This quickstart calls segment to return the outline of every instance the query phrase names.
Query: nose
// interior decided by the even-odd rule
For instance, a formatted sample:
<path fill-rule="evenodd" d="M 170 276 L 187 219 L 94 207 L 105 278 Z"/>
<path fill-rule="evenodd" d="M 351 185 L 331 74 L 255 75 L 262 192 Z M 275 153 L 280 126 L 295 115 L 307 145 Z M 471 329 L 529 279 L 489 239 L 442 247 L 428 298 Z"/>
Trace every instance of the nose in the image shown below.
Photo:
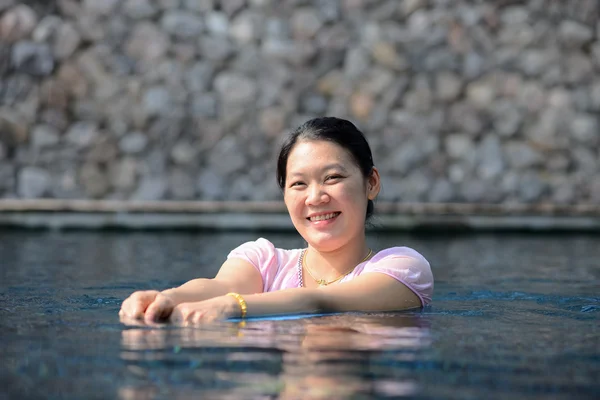
<path fill-rule="evenodd" d="M 316 205 L 329 202 L 329 196 L 324 189 L 322 185 L 311 185 L 308 190 L 306 201 L 305 200 L 306 205 Z"/>

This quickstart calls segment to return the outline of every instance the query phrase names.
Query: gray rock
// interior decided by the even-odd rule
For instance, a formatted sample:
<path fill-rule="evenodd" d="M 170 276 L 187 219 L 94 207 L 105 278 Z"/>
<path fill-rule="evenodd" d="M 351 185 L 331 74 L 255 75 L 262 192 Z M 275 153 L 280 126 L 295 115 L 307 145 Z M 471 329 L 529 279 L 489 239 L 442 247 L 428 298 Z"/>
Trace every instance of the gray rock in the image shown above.
<path fill-rule="evenodd" d="M 212 78 L 214 74 L 214 67 L 210 63 L 204 62 L 198 62 L 193 64 L 189 69 L 185 71 L 184 80 L 186 86 L 190 91 L 195 92 L 200 92 L 208 89 L 212 81 Z"/>
<path fill-rule="evenodd" d="M 419 76 L 413 81 L 415 81 L 413 89 L 408 92 L 405 96 L 405 104 L 407 109 L 416 112 L 426 112 L 431 109 L 433 100 L 433 95 L 427 79 L 423 76 Z"/>
<path fill-rule="evenodd" d="M 229 24 L 229 20 L 226 14 L 219 12 L 213 11 L 215 12 L 210 12 L 205 16 L 206 28 L 208 32 L 212 35 L 217 36 L 226 36 L 228 33 L 230 28 Z"/>
<path fill-rule="evenodd" d="M 6 10 L 15 5 L 15 0 L 0 0 L 0 12 L 2 12 Z"/>
<path fill-rule="evenodd" d="M 148 201 L 155 201 L 164 199 L 165 195 L 167 191 L 167 186 L 166 179 L 161 176 L 147 176 L 142 179 L 137 188 L 131 196 L 131 200 Z"/>
<path fill-rule="evenodd" d="M 103 131 L 99 139 L 95 141 L 86 156 L 86 161 L 91 163 L 104 164 L 109 164 L 115 161 L 118 155 L 118 147 L 113 138 L 108 137 L 106 133 Z"/>
<path fill-rule="evenodd" d="M 471 106 L 463 102 L 455 102 L 450 105 L 448 120 L 448 129 L 464 132 L 473 135 L 477 135 L 482 131 L 484 123 L 480 114 Z"/>
<path fill-rule="evenodd" d="M 545 160 L 544 166 L 548 171 L 557 172 L 563 172 L 567 171 L 570 167 L 572 163 L 569 157 L 562 153 L 557 153 L 550 158 Z"/>
<path fill-rule="evenodd" d="M 46 16 L 37 24 L 31 35 L 33 41 L 39 43 L 44 42 L 48 42 L 55 34 L 63 22 L 61 18 L 54 15 Z"/>
<path fill-rule="evenodd" d="M 460 193 L 464 200 L 472 203 L 483 202 L 490 189 L 489 185 L 483 180 L 470 178 L 471 179 L 465 179 L 460 186 Z"/>
<path fill-rule="evenodd" d="M 220 97 L 225 103 L 249 103 L 255 99 L 257 91 L 256 83 L 251 79 L 243 75 L 231 72 L 222 72 L 215 77 L 214 86 Z"/>
<path fill-rule="evenodd" d="M 281 108 L 275 107 L 271 107 L 266 109 L 261 112 L 259 119 L 259 124 L 261 131 L 265 133 L 269 137 L 277 137 L 282 134 L 286 127 L 286 115 L 285 111 Z"/>
<path fill-rule="evenodd" d="M 466 95 L 469 102 L 475 107 L 479 109 L 489 109 L 496 96 L 496 90 L 493 79 L 484 78 L 477 81 L 468 84 L 466 90 Z"/>
<path fill-rule="evenodd" d="M 523 52 L 519 60 L 520 69 L 528 76 L 533 77 L 539 76 L 545 72 L 552 65 L 560 60 L 560 53 L 552 50 L 530 49 Z"/>
<path fill-rule="evenodd" d="M 182 11 L 176 10 L 165 12 L 160 20 L 160 24 L 163 30 L 178 38 L 185 39 L 190 39 L 195 38 L 201 34 L 204 28 L 203 20 L 196 15 Z"/>
<path fill-rule="evenodd" d="M 401 186 L 400 196 L 402 201 L 411 202 L 418 202 L 426 200 L 427 192 L 431 186 L 431 178 L 417 171 L 418 172 L 413 173 L 402 181 Z"/>
<path fill-rule="evenodd" d="M 454 101 L 460 94 L 462 90 L 462 83 L 459 77 L 455 74 L 451 72 L 447 71 L 443 71 L 436 74 L 435 77 L 435 86 L 436 98 L 442 101 L 447 102 Z"/>
<path fill-rule="evenodd" d="M 179 0 L 179 1 L 185 9 L 193 11 L 200 13 L 204 13 L 214 11 L 215 7 L 216 7 L 215 0 Z M 171 7 L 174 8 L 176 7 Z"/>
<path fill-rule="evenodd" d="M 471 137 L 466 134 L 457 133 L 449 135 L 445 138 L 445 148 L 446 152 L 451 158 L 460 159 L 466 158 L 465 157 L 470 154 L 473 154 L 475 149 L 475 145 Z"/>
<path fill-rule="evenodd" d="M 597 173 L 599 165 L 600 165 L 598 161 L 596 156 L 592 150 L 586 147 L 574 147 L 571 151 L 573 161 L 576 168 L 581 171 L 587 176 L 591 176 Z"/>
<path fill-rule="evenodd" d="M 567 47 L 581 47 L 593 39 L 594 35 L 592 28 L 581 23 L 571 20 L 563 20 L 560 24 L 558 30 L 558 37 Z"/>
<path fill-rule="evenodd" d="M 112 187 L 118 190 L 127 191 L 133 189 L 136 181 L 138 166 L 135 158 L 125 157 L 115 163 L 110 164 L 109 169 L 109 180 Z"/>
<path fill-rule="evenodd" d="M 590 80 L 593 75 L 593 66 L 592 62 L 585 54 L 577 52 L 578 53 L 566 54 L 563 56 L 564 70 L 564 81 L 569 84 L 582 84 Z"/>
<path fill-rule="evenodd" d="M 14 165 L 4 162 L 0 162 L 0 193 L 7 194 L 11 194 L 15 192 L 15 169 Z"/>
<path fill-rule="evenodd" d="M 43 147 L 56 145 L 60 141 L 59 132 L 55 127 L 49 125 L 41 124 L 43 125 L 38 125 L 33 128 L 31 139 L 33 147 L 38 149 Z"/>
<path fill-rule="evenodd" d="M 200 174 L 197 180 L 196 187 L 201 199 L 204 200 L 223 200 L 225 197 L 226 188 L 225 185 L 225 179 L 221 175 L 217 175 L 212 169 L 207 169 Z"/>
<path fill-rule="evenodd" d="M 592 180 L 590 184 L 590 200 L 592 204 L 600 204 L 600 177 L 596 176 L 595 176 Z"/>
<path fill-rule="evenodd" d="M 199 42 L 199 53 L 202 58 L 214 62 L 222 62 L 228 59 L 234 53 L 234 47 L 228 39 L 224 37 L 219 37 L 201 36 Z"/>
<path fill-rule="evenodd" d="M 575 186 L 572 182 L 567 179 L 565 179 L 560 182 L 552 186 L 551 196 L 552 202 L 560 204 L 568 204 L 573 203 L 576 197 L 576 191 Z"/>
<path fill-rule="evenodd" d="M 193 163 L 198 155 L 198 151 L 196 147 L 192 144 L 183 140 L 176 143 L 171 150 L 170 154 L 171 158 L 176 164 L 183 165 L 189 165 Z"/>
<path fill-rule="evenodd" d="M 13 43 L 27 38 L 34 29 L 38 21 L 36 13 L 28 6 L 24 4 L 20 4 L 13 7 L 3 13 L 0 17 L 0 42 Z"/>
<path fill-rule="evenodd" d="M 314 93 L 310 93 L 301 98 L 300 102 L 301 112 L 318 115 L 322 115 L 326 112 L 328 105 L 327 99 L 323 96 L 319 94 Z"/>
<path fill-rule="evenodd" d="M 469 52 L 464 58 L 462 68 L 462 74 L 467 80 L 475 79 L 481 75 L 485 71 L 486 65 L 486 59 L 481 55 L 475 52 Z"/>
<path fill-rule="evenodd" d="M 358 85 L 359 88 L 359 92 L 379 97 L 388 89 L 393 86 L 397 80 L 394 74 L 387 69 L 379 67 L 374 67 L 367 71 L 364 77 Z M 427 85 L 424 90 L 430 90 Z"/>
<path fill-rule="evenodd" d="M 53 46 L 53 51 L 54 57 L 59 60 L 64 60 L 72 56 L 81 43 L 81 37 L 79 33 L 71 23 L 65 23 L 60 26 L 57 31 Z"/>
<path fill-rule="evenodd" d="M 500 18 L 501 22 L 505 25 L 523 25 L 529 23 L 529 12 L 526 7 L 518 6 L 511 6 L 503 9 L 503 10 L 500 14 Z M 514 27 L 511 28 L 515 29 Z"/>
<path fill-rule="evenodd" d="M 172 97 L 167 87 L 163 86 L 155 86 L 147 89 L 144 94 L 142 103 L 144 111 L 148 116 L 161 115 L 167 115 L 172 104 Z"/>
<path fill-rule="evenodd" d="M 157 15 L 158 10 L 155 6 L 153 1 L 145 0 L 126 0 L 123 5 L 122 8 L 125 14 L 129 17 L 133 19 L 150 19 Z"/>
<path fill-rule="evenodd" d="M 308 7 L 298 8 L 294 10 L 291 20 L 291 24 L 293 36 L 296 40 L 305 40 L 313 38 L 321 28 L 323 26 L 323 22 L 321 19 L 321 15 L 314 9 Z"/>
<path fill-rule="evenodd" d="M 11 60 L 12 65 L 17 71 L 22 72 L 36 76 L 47 76 L 54 70 L 54 59 L 51 50 L 48 45 L 25 41 L 21 41 L 14 45 L 12 49 Z"/>
<path fill-rule="evenodd" d="M 136 154 L 140 153 L 145 150 L 148 144 L 148 139 L 147 135 L 142 132 L 136 131 L 129 133 L 120 139 L 119 143 L 119 147 L 120 151 L 126 154 Z"/>
<path fill-rule="evenodd" d="M 225 2 L 221 2 L 221 6 L 223 11 L 230 17 L 237 13 L 239 11 L 245 6 L 246 2 L 246 0 L 229 0 Z M 188 1 L 194 1 L 192 0 L 185 0 Z"/>
<path fill-rule="evenodd" d="M 86 195 L 91 198 L 101 198 L 109 191 L 109 182 L 106 175 L 97 164 L 90 163 L 85 165 L 81 168 L 80 175 L 80 181 Z"/>
<path fill-rule="evenodd" d="M 505 165 L 502 149 L 499 139 L 495 136 L 488 135 L 483 138 L 477 150 L 477 154 L 478 168 L 477 172 L 480 177 L 486 180 L 494 178 L 498 176 L 504 171 Z"/>
<path fill-rule="evenodd" d="M 82 3 L 83 8 L 86 12 L 97 15 L 107 16 L 111 14 L 115 9 L 120 0 L 105 0 L 101 1 L 93 0 L 83 0 Z"/>
<path fill-rule="evenodd" d="M 596 112 L 600 111 L 600 81 L 596 81 L 598 82 L 595 82 L 589 87 L 590 105 L 591 110 Z"/>
<path fill-rule="evenodd" d="M 125 51 L 128 56 L 135 59 L 149 62 L 161 59 L 166 53 L 170 45 L 169 38 L 153 24 L 146 22 L 142 22 L 135 25 L 131 35 L 125 45 Z"/>
<path fill-rule="evenodd" d="M 341 18 L 341 8 L 339 2 L 335 1 L 325 0 L 317 0 L 313 2 L 320 17 L 323 22 L 333 22 Z"/>
<path fill-rule="evenodd" d="M 594 146 L 600 143 L 600 128 L 597 117 L 591 114 L 576 114 L 570 123 L 571 131 L 574 139 L 584 144 Z"/>
<path fill-rule="evenodd" d="M 50 174 L 45 170 L 37 167 L 27 166 L 18 171 L 17 180 L 17 193 L 20 198 L 41 198 L 48 192 L 51 182 Z"/>
<path fill-rule="evenodd" d="M 346 53 L 346 57 L 344 61 L 344 73 L 347 78 L 354 79 L 359 77 L 365 73 L 370 66 L 370 57 L 367 51 L 361 48 L 352 48 Z"/>
<path fill-rule="evenodd" d="M 0 161 L 4 160 L 7 156 L 8 151 L 7 150 L 5 145 L 1 142 L 0 143 Z"/>
<path fill-rule="evenodd" d="M 86 195 L 78 184 L 77 175 L 77 167 L 73 164 L 64 166 L 60 165 L 59 171 L 53 173 L 50 191 L 50 196 L 59 199 L 78 199 L 85 198 Z"/>
<path fill-rule="evenodd" d="M 246 156 L 241 147 L 239 141 L 232 137 L 226 137 L 219 141 L 208 156 L 208 165 L 221 176 L 227 176 L 235 172 L 242 170 L 247 164 Z"/>
<path fill-rule="evenodd" d="M 428 200 L 431 202 L 437 203 L 452 202 L 455 198 L 455 191 L 453 185 L 448 181 L 444 179 L 439 179 L 434 182 L 432 189 L 428 193 Z"/>
<path fill-rule="evenodd" d="M 195 185 L 194 179 L 187 171 L 176 169 L 171 171 L 169 175 L 168 186 L 168 192 L 171 198 L 178 200 L 190 200 L 194 198 L 196 190 Z"/>
<path fill-rule="evenodd" d="M 90 146 L 99 135 L 98 127 L 96 123 L 91 121 L 82 121 L 74 123 L 70 126 L 65 136 L 66 142 L 74 145 L 79 148 L 84 148 Z"/>
<path fill-rule="evenodd" d="M 218 107 L 216 98 L 212 94 L 196 93 L 192 93 L 191 96 L 192 96 L 189 108 L 189 114 L 194 117 L 198 117 L 203 118 L 203 117 L 210 118 L 216 117 L 218 113 Z"/>
<path fill-rule="evenodd" d="M 232 20 L 229 32 L 231 38 L 237 43 L 241 45 L 247 45 L 260 37 L 263 21 L 259 14 L 249 11 L 241 13 Z"/>
<path fill-rule="evenodd" d="M 526 143 L 517 141 L 510 141 L 505 146 L 505 154 L 508 165 L 515 169 L 527 169 L 533 166 L 538 165 L 542 162 L 542 158 L 541 154 Z"/>
<path fill-rule="evenodd" d="M 532 172 L 526 172 L 519 178 L 518 189 L 518 194 L 521 201 L 529 203 L 538 201 L 547 189 L 547 184 L 536 174 Z"/>
<path fill-rule="evenodd" d="M 502 100 L 495 103 L 492 107 L 492 112 L 493 118 L 492 122 L 495 131 L 502 136 L 509 137 L 516 134 L 524 121 L 524 117 L 521 111 L 513 102 L 506 100 Z"/>

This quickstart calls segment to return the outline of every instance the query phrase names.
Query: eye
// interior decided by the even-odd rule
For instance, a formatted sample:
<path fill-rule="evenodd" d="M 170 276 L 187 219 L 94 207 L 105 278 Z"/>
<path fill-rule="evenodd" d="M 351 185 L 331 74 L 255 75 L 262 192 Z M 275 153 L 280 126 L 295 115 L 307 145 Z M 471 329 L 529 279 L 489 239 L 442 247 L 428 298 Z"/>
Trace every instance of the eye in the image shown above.
<path fill-rule="evenodd" d="M 304 182 L 300 181 L 295 181 L 297 182 L 292 182 L 289 187 L 291 188 L 294 187 L 298 187 L 304 185 Z"/>
<path fill-rule="evenodd" d="M 329 181 L 330 182 L 332 181 L 336 181 L 343 178 L 341 175 L 337 174 L 333 174 L 326 176 L 325 181 Z"/>

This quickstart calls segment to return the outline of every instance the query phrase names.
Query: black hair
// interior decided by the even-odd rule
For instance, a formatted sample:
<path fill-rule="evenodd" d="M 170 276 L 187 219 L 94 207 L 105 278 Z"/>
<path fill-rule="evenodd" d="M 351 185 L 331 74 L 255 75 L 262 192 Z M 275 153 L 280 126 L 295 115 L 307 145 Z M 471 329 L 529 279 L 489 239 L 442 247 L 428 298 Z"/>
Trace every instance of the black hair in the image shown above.
<path fill-rule="evenodd" d="M 353 160 L 360 169 L 364 177 L 368 178 L 372 175 L 374 164 L 370 147 L 362 132 L 353 124 L 349 121 L 343 119 L 332 117 L 322 117 L 309 120 L 292 132 L 283 144 L 280 151 L 277 163 L 277 180 L 280 188 L 284 191 L 286 179 L 288 157 L 296 143 L 301 140 L 322 140 L 332 142 L 347 150 L 351 155 Z M 374 203 L 369 198 L 366 213 L 366 221 L 372 216 L 374 211 Z"/>

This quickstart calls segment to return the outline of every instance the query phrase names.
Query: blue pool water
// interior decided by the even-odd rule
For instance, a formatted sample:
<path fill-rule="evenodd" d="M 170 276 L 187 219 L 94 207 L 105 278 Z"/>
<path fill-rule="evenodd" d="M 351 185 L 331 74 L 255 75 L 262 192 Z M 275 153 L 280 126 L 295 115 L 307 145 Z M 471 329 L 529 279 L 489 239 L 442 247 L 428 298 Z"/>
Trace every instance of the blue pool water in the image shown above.
<path fill-rule="evenodd" d="M 425 310 L 400 313 L 335 315 L 306 318 L 218 323 L 197 328 L 123 326 L 117 316 L 121 301 L 135 289 L 172 287 L 194 277 L 212 277 L 230 249 L 257 236 L 251 233 L 221 234 L 195 233 L 51 232 L 1 231 L 0 236 L 0 399 L 113 399 L 213 399 L 345 399 L 409 398 L 432 399 L 600 399 L 600 236 L 588 235 L 467 234 L 456 236 L 422 234 L 418 236 L 377 233 L 369 239 L 374 248 L 405 244 L 418 250 L 430 260 L 436 280 L 433 305 Z M 296 235 L 263 234 L 280 247 L 299 247 L 303 245 Z"/>

